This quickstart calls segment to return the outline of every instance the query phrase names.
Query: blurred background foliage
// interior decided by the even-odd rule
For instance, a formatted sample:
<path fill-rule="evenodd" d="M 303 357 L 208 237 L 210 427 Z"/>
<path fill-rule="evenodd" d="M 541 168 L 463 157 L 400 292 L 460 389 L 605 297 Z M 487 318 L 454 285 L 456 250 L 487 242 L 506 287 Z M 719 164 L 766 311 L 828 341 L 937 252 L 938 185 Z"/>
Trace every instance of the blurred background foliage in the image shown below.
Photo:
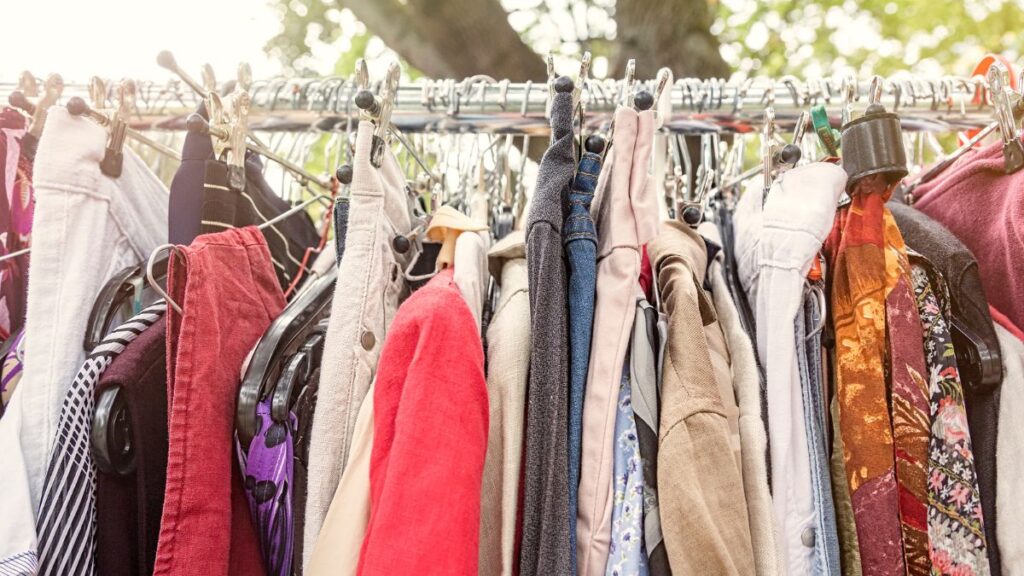
<path fill-rule="evenodd" d="M 786 0 L 271 0 L 282 19 L 281 31 L 267 43 L 266 50 L 296 74 L 323 73 L 308 67 L 313 55 L 338 54 L 334 73 L 348 74 L 359 56 L 380 60 L 395 54 L 403 60 L 409 76 L 460 77 L 476 74 L 519 80 L 545 78 L 542 54 L 554 52 L 559 73 L 574 71 L 579 54 L 588 49 L 594 56 L 592 76 L 620 75 L 628 58 L 637 58 L 638 77 L 651 77 L 661 65 L 672 68 L 676 76 L 719 77 L 780 76 L 786 74 L 807 77 L 854 73 L 890 75 L 907 69 L 921 75 L 967 75 L 986 52 L 1000 52 L 1013 59 L 1020 55 L 1024 38 L 1018 33 L 1024 25 L 1024 0 L 970 0 L 953 2 L 868 0 L 825 0 L 813 2 Z"/>

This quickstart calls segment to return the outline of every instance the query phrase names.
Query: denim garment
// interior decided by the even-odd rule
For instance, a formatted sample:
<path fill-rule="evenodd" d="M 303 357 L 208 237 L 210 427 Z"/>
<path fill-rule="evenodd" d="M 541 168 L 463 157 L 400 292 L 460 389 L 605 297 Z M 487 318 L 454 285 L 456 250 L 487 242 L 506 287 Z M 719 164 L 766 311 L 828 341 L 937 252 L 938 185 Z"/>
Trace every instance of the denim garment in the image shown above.
<path fill-rule="evenodd" d="M 583 152 L 571 187 L 568 192 L 568 208 L 563 233 L 563 239 L 568 267 L 568 292 L 570 363 L 569 428 L 568 436 L 569 458 L 569 511 L 571 525 L 576 522 L 581 456 L 583 405 L 587 378 L 595 304 L 597 256 L 597 243 L 596 228 L 590 212 L 601 164 L 601 156 L 591 152 Z M 574 574 L 576 571 L 576 533 L 573 529 L 570 534 Z"/>
<path fill-rule="evenodd" d="M 821 343 L 823 319 L 821 282 L 807 286 L 804 292 L 802 310 L 796 320 L 797 356 L 799 368 L 810 465 L 812 494 L 815 508 L 814 526 L 806 528 L 801 536 L 804 546 L 814 547 L 811 574 L 815 576 L 839 576 L 841 572 L 837 525 L 831 487 L 823 382 L 822 350 Z"/>

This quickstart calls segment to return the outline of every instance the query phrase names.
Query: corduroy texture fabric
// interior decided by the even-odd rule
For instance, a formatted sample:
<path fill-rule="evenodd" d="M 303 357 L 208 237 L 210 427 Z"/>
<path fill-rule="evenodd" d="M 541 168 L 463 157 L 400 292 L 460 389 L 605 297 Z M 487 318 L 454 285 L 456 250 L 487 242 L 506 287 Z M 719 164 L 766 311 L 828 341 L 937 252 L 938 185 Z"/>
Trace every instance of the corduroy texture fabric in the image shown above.
<path fill-rule="evenodd" d="M 572 569 L 570 534 L 568 471 L 568 425 L 569 391 L 567 273 L 562 244 L 563 204 L 575 171 L 572 125 L 573 107 L 571 93 L 560 92 L 555 95 L 551 111 L 552 141 L 540 164 L 537 181 L 527 222 L 526 237 L 531 329 L 529 382 L 527 392 L 524 473 L 519 571 L 522 576 L 541 576 L 551 574 L 570 574 Z"/>
<path fill-rule="evenodd" d="M 686 225 L 678 222 L 662 223 L 659 236 L 648 245 L 669 326 L 663 377 L 658 459 L 659 501 L 665 544 L 673 575 L 747 575 L 756 572 L 742 478 L 731 449 L 729 427 L 722 404 L 703 327 L 716 321 L 714 306 L 702 288 L 707 262 L 704 241 Z"/>
<path fill-rule="evenodd" d="M 866 177 L 851 192 L 852 202 L 838 213 L 826 246 L 831 274 L 832 287 L 830 292 L 836 345 L 835 377 L 838 412 L 847 477 L 857 530 L 862 566 L 865 573 L 875 575 L 903 575 L 906 569 L 903 553 L 899 497 L 896 479 L 892 422 L 887 401 L 885 300 L 888 293 L 885 236 L 885 204 L 890 192 L 879 177 Z"/>
<path fill-rule="evenodd" d="M 724 253 L 720 251 L 708 266 L 708 273 L 714 307 L 730 351 L 732 381 L 739 410 L 739 424 L 744 492 L 749 521 L 756 576 L 768 576 L 786 574 L 778 553 L 766 458 L 768 449 L 766 429 L 762 419 L 760 401 L 760 384 L 757 365 L 751 340 L 742 327 L 736 304 L 732 298 L 724 272 Z M 714 224 L 699 227 L 702 235 L 715 243 L 719 238 L 719 231 Z"/>
<path fill-rule="evenodd" d="M 239 367 L 285 303 L 264 236 L 255 226 L 199 236 L 189 247 L 177 247 L 179 255 L 169 259 L 168 293 L 184 312 L 167 311 L 167 343 L 169 442 L 166 487 L 154 576 L 183 575 L 201 573 L 212 576 L 245 575 L 264 573 L 258 542 L 243 490 L 241 473 L 233 456 L 235 407 L 239 382 Z"/>
<path fill-rule="evenodd" d="M 132 424 L 132 443 L 137 459 L 136 468 L 128 475 L 98 471 L 96 493 L 96 573 L 105 576 L 149 576 L 153 571 L 158 541 L 166 481 L 168 440 L 167 413 L 166 322 L 162 320 L 140 334 L 105 371 L 96 388 L 97 397 L 106 389 L 119 387 L 126 400 Z"/>
<path fill-rule="evenodd" d="M 593 332 L 583 413 L 583 434 L 578 509 L 576 527 L 577 532 L 578 574 L 582 576 L 601 576 L 605 573 L 610 544 L 612 504 L 613 445 L 618 393 L 636 308 L 635 303 L 642 290 L 639 284 L 641 247 L 655 237 L 658 231 L 658 202 L 648 172 L 653 143 L 654 113 L 650 110 L 638 113 L 630 107 L 620 107 L 615 114 L 615 131 L 609 159 L 599 178 L 592 214 L 597 212 L 598 242 L 597 282 Z"/>
<path fill-rule="evenodd" d="M 444 270 L 404 302 L 385 341 L 374 387 L 374 434 L 370 465 L 371 508 L 360 557 L 359 575 L 426 574 L 476 574 L 478 569 L 480 491 L 488 431 L 488 412 L 482 344 L 472 315 L 452 278 L 453 270 Z"/>
<path fill-rule="evenodd" d="M 950 315 L 949 298 L 941 278 L 934 274 L 934 268 L 921 257 L 913 257 L 912 279 L 923 331 L 929 386 L 931 422 L 928 461 L 928 534 L 930 559 L 936 570 L 943 573 L 989 574 L 989 569 L 981 503 L 974 463 L 972 438 L 969 433 L 963 391 L 948 323 Z"/>
<path fill-rule="evenodd" d="M 400 302 L 407 291 L 403 270 L 412 254 L 400 255 L 392 251 L 391 242 L 396 235 L 410 233 L 411 226 L 403 172 L 391 152 L 386 150 L 381 169 L 375 168 L 370 162 L 374 123 L 364 120 L 358 128 L 349 205 L 349 216 L 345 244 L 338 271 L 322 361 L 317 403 L 310 439 L 307 496 L 304 530 L 304 563 L 308 563 L 324 518 L 330 506 L 348 458 L 349 447 L 360 407 L 373 378 L 382 344 Z"/>
<path fill-rule="evenodd" d="M 492 274 L 502 290 L 487 332 L 487 378 L 489 413 L 489 430 L 481 493 L 480 556 L 478 572 L 480 576 L 513 576 L 517 570 L 516 546 L 518 503 L 522 465 L 524 417 L 530 353 L 530 326 L 528 276 L 525 249 L 525 234 L 521 231 L 513 231 L 490 249 L 489 260 Z"/>
<path fill-rule="evenodd" d="M 978 263 L 968 248 L 944 226 L 923 212 L 891 200 L 888 204 L 908 246 L 931 262 L 946 281 L 951 299 L 952 317 L 976 335 L 994 352 L 1000 351 L 1000 342 L 996 334 Z M 964 376 L 963 385 L 970 433 L 974 450 L 974 460 L 981 497 L 989 562 L 993 574 L 1000 574 L 1000 557 L 997 536 L 997 438 L 999 434 L 1000 398 L 1000 382 L 988 386 Z"/>

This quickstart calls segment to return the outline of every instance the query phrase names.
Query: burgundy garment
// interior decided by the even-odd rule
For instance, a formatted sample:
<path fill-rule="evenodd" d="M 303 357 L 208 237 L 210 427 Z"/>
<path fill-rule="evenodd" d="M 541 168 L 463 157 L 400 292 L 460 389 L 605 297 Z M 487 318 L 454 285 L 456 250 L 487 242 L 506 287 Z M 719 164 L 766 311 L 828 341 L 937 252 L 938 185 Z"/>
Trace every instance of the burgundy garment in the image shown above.
<path fill-rule="evenodd" d="M 9 139 L 7 134 L 0 134 L 0 254 L 10 254 L 29 247 L 34 201 L 32 185 L 32 157 L 21 143 L 29 136 L 22 132 L 26 126 L 25 116 L 11 108 L 4 108 L 0 113 L 0 130 L 24 134 Z M 5 339 L 22 329 L 26 313 L 27 275 L 29 264 L 29 254 L 6 259 L 0 266 L 0 304 L 4 309 L 5 317 L 0 328 L 0 337 Z"/>
<path fill-rule="evenodd" d="M 135 452 L 136 469 L 127 475 L 98 471 L 96 490 L 96 572 L 105 576 L 147 576 L 152 573 L 155 559 L 164 497 L 168 444 L 167 409 L 166 323 L 159 321 L 143 332 L 107 367 L 96 388 L 96 399 L 107 389 L 118 387 L 127 404 L 132 428 L 132 442 Z"/>
<path fill-rule="evenodd" d="M 361 550 L 357 574 L 362 576 L 447 574 L 472 576 L 478 573 L 481 486 L 488 431 L 489 412 L 481 340 L 473 316 L 452 279 L 453 269 L 443 270 L 401 306 L 389 330 L 379 360 L 373 397 L 374 421 L 370 471 L 370 516 Z"/>
<path fill-rule="evenodd" d="M 922 185 L 913 193 L 913 206 L 943 224 L 964 243 L 977 259 L 986 293 L 992 306 L 1004 314 L 1017 326 L 1024 326 L 1024 263 L 1021 257 L 1021 248 L 1024 244 L 1024 170 L 1010 175 L 1005 174 L 1001 143 L 996 143 L 981 149 L 975 154 L 967 156 L 934 181 Z"/>
<path fill-rule="evenodd" d="M 174 575 L 245 576 L 264 574 L 257 536 L 250 517 L 240 474 L 234 455 L 234 416 L 242 362 L 285 304 L 264 237 L 256 227 L 248 227 L 199 236 L 189 247 L 178 247 L 179 256 L 170 260 L 168 287 L 171 298 L 183 308 L 183 315 L 168 309 L 167 360 L 168 375 L 169 443 L 166 489 L 154 576 Z"/>

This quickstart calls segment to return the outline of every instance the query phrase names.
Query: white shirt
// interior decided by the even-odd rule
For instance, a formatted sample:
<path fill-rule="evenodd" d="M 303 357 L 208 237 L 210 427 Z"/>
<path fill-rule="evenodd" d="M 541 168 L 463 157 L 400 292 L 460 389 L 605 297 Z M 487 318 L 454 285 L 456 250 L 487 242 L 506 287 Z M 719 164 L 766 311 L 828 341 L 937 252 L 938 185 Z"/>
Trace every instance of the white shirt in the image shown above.
<path fill-rule="evenodd" d="M 796 347 L 795 321 L 802 302 L 804 281 L 832 226 L 838 201 L 846 185 L 846 172 L 836 164 L 814 163 L 792 169 L 777 178 L 763 204 L 760 187 L 751 187 L 738 202 L 735 215 L 737 266 L 748 299 L 755 314 L 758 352 L 766 367 L 768 424 L 774 516 L 779 554 L 789 574 L 812 574 L 813 547 L 804 545 L 801 537 L 805 529 L 813 528 L 816 516 L 813 496 L 809 456 Z"/>
<path fill-rule="evenodd" d="M 133 152 L 125 148 L 122 176 L 114 180 L 102 174 L 99 167 L 107 140 L 106 130 L 91 121 L 70 115 L 64 107 L 50 109 L 34 165 L 35 208 L 27 300 L 24 374 L 0 423 L 0 538 L 0 575 L 36 551 L 35 514 L 39 502 L 49 449 L 54 439 L 61 404 L 84 357 L 83 342 L 89 314 L 99 290 L 115 272 L 146 259 L 155 247 L 167 241 L 168 190 Z"/>

